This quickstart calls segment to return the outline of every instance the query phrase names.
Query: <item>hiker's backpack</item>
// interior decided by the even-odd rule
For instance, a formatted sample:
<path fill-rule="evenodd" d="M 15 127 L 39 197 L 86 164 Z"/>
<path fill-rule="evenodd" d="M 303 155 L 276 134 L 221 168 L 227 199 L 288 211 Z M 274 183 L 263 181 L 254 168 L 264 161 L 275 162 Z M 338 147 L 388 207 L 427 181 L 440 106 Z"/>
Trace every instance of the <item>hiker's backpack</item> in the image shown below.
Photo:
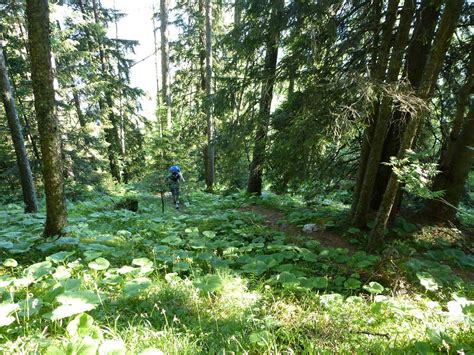
<path fill-rule="evenodd" d="M 180 168 L 178 166 L 174 165 L 172 166 L 171 166 L 169 170 L 171 174 L 170 179 L 175 182 L 177 182 L 179 180 L 180 176 Z"/>

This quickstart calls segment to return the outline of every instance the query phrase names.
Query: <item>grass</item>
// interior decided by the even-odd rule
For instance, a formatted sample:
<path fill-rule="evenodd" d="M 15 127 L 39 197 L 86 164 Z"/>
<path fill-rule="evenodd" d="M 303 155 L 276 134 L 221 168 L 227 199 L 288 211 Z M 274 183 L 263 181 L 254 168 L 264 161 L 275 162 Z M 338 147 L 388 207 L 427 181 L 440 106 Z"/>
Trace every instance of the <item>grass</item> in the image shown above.
<path fill-rule="evenodd" d="M 396 252 L 388 256 L 368 255 L 361 251 L 350 256 L 345 249 L 324 249 L 316 241 L 289 242 L 284 234 L 267 228 L 259 217 L 239 209 L 242 204 L 254 201 L 238 194 L 224 197 L 200 193 L 187 194 L 182 212 L 168 207 L 162 215 L 159 198 L 145 192 L 129 191 L 125 195 L 139 199 L 139 212 L 113 208 L 110 196 L 102 195 L 69 204 L 68 236 L 44 241 L 40 236 L 44 215 L 24 215 L 20 206 L 13 204 L 0 206 L 0 215 L 6 226 L 0 233 L 0 244 L 3 266 L 0 270 L 0 352 L 7 353 L 144 354 L 159 350 L 167 354 L 228 353 L 410 353 L 474 351 L 472 282 L 450 276 L 451 267 L 473 268 L 471 256 L 446 246 L 420 249 L 406 241 L 390 246 Z M 299 224 L 317 219 L 336 220 L 345 207 L 328 204 L 322 209 L 313 211 L 293 201 L 284 201 L 272 196 L 290 223 Z M 115 202 L 123 197 L 123 191 L 117 191 L 111 196 Z"/>

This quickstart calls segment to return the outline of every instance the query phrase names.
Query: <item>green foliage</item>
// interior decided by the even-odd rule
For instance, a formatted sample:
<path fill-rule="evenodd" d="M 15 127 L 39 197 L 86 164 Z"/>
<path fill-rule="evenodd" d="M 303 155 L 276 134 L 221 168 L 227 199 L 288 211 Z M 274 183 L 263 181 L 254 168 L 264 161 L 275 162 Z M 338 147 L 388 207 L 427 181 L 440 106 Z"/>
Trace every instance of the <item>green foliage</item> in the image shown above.
<path fill-rule="evenodd" d="M 97 351 L 105 353 L 138 353 L 153 348 L 168 352 L 211 352 L 215 350 L 261 352 L 291 347 L 297 351 L 343 351 L 350 350 L 378 352 L 397 347 L 414 351 L 419 348 L 437 349 L 443 346 L 442 338 L 452 348 L 470 350 L 473 345 L 468 339 L 473 317 L 471 289 L 452 276 L 452 266 L 472 267 L 470 256 L 456 248 L 434 249 L 408 259 L 385 261 L 361 251 L 349 253 L 347 249 L 324 248 L 316 241 L 289 242 L 284 234 L 269 229 L 252 213 L 239 210 L 239 205 L 253 201 L 240 194 L 222 197 L 200 193 L 190 193 L 185 213 L 167 209 L 164 214 L 157 212 L 158 198 L 146 193 L 135 192 L 141 207 L 138 213 L 106 208 L 110 201 L 108 196 L 96 196 L 95 200 L 71 203 L 69 234 L 56 240 L 39 239 L 42 220 L 36 216 L 24 215 L 18 205 L 3 205 L 0 213 L 11 227 L 1 231 L 3 256 L 0 283 L 0 334 L 6 340 L 0 347 L 2 351 L 17 349 L 27 343 L 45 353 L 57 354 L 66 352 Z M 401 265 L 398 274 L 409 282 L 413 290 L 403 296 L 393 293 L 393 287 L 384 275 L 378 280 L 381 270 L 394 263 Z M 300 214 L 301 203 L 272 196 L 272 203 L 284 208 L 294 221 L 304 221 L 310 209 Z M 327 203 L 324 214 L 311 217 L 336 220 L 340 209 Z M 369 338 L 362 332 L 389 333 L 393 338 Z M 326 331 L 328 341 L 313 335 Z M 40 335 L 46 326 L 51 330 L 46 337 Z M 423 324 L 437 325 L 427 329 Z"/>
<path fill-rule="evenodd" d="M 406 157 L 399 159 L 395 157 L 390 157 L 390 163 L 385 164 L 390 166 L 400 182 L 404 184 L 404 189 L 413 195 L 425 198 L 438 198 L 443 195 L 443 191 L 430 191 L 433 177 L 439 172 L 437 169 L 437 165 L 433 163 L 425 163 L 420 161 L 421 156 L 410 150 L 406 152 Z"/>

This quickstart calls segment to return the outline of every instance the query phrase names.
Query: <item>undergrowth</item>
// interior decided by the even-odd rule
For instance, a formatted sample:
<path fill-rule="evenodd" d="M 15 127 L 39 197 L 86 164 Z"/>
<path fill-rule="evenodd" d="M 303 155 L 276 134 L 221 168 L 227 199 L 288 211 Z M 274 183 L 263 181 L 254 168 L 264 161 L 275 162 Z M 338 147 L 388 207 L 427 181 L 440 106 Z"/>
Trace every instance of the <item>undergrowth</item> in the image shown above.
<path fill-rule="evenodd" d="M 299 242 L 289 242 L 286 235 L 265 226 L 261 217 L 239 208 L 258 200 L 239 194 L 221 196 L 192 192 L 185 196 L 183 211 L 171 210 L 169 200 L 162 214 L 160 198 L 146 192 L 129 191 L 124 195 L 116 191 L 112 196 L 101 194 L 85 201 L 69 203 L 69 226 L 65 237 L 45 240 L 41 236 L 45 214 L 26 215 L 18 204 L 2 205 L 0 211 L 2 225 L 0 246 L 2 267 L 0 271 L 0 352 L 5 353 L 88 354 L 163 353 L 187 354 L 206 353 L 307 353 L 334 352 L 385 353 L 474 352 L 473 332 L 474 310 L 472 281 L 454 273 L 455 269 L 473 270 L 474 258 L 454 241 L 448 245 L 431 244 L 422 238 L 410 239 L 404 237 L 413 232 L 407 222 L 400 222 L 391 232 L 400 236 L 379 255 L 369 255 L 362 250 L 351 253 L 342 248 L 324 248 L 315 240 L 299 238 Z M 325 228 L 344 228 L 340 221 L 347 212 L 347 206 L 321 200 L 310 206 L 296 199 L 271 195 L 258 202 L 285 212 L 285 222 L 300 226 L 306 223 L 316 223 Z M 113 203 L 127 199 L 137 201 L 138 211 L 134 212 Z M 350 228 L 342 232 L 346 238 L 358 240 L 361 232 Z"/>

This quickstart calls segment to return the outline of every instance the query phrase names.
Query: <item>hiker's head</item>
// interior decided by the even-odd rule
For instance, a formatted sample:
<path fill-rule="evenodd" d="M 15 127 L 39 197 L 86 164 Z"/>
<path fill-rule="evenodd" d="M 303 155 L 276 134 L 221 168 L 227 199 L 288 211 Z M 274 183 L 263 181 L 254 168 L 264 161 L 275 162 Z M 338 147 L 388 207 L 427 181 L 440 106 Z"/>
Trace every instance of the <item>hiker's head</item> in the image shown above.
<path fill-rule="evenodd" d="M 179 173 L 180 171 L 180 170 L 179 166 L 175 165 L 172 165 L 169 169 L 170 172 L 173 173 Z"/>

